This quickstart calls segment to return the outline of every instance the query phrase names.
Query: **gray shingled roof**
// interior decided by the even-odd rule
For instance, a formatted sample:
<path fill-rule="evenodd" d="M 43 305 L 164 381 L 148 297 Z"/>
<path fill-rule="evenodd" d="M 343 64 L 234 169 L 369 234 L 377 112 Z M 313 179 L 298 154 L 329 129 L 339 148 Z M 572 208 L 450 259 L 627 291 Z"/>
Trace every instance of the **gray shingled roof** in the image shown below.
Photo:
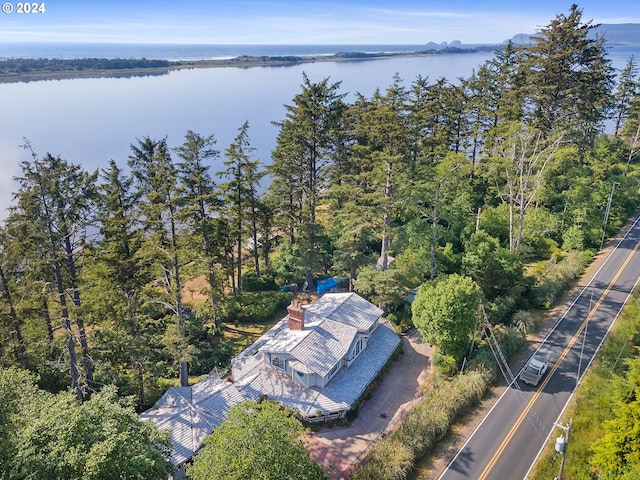
<path fill-rule="evenodd" d="M 347 353 L 352 343 L 358 332 L 356 328 L 330 320 L 324 320 L 297 345 L 290 352 L 294 357 L 310 369 L 321 376 L 325 377 Z"/>
<path fill-rule="evenodd" d="M 171 387 L 152 408 L 139 415 L 142 420 L 151 421 L 159 428 L 169 430 L 173 448 L 172 461 L 175 465 L 180 465 L 190 458 L 195 454 L 209 434 L 226 419 L 227 414 L 233 405 L 240 403 L 247 399 L 232 383 L 212 377 L 208 378 L 189 387 Z"/>
<path fill-rule="evenodd" d="M 169 430 L 173 448 L 172 460 L 175 465 L 180 465 L 189 459 L 198 451 L 207 435 L 224 420 L 232 406 L 248 399 L 256 399 L 265 396 L 307 416 L 347 411 L 362 394 L 391 356 L 400 341 L 388 322 L 381 323 L 369 337 L 367 346 L 349 368 L 341 368 L 325 388 L 306 388 L 295 383 L 289 375 L 266 366 L 264 356 L 272 341 L 278 351 L 289 351 L 296 359 L 292 364 L 304 365 L 321 375 L 325 376 L 348 351 L 357 335 L 357 330 L 368 331 L 381 317 L 382 311 L 354 293 L 327 294 L 306 309 L 305 328 L 309 327 L 307 331 L 288 332 L 286 317 L 254 344 L 233 360 L 235 382 L 231 383 L 211 377 L 189 387 L 171 387 L 154 407 L 142 413 L 139 418 L 155 423 L 159 428 Z"/>
<path fill-rule="evenodd" d="M 323 414 L 347 411 L 363 393 L 389 359 L 401 340 L 389 324 L 385 322 L 380 324 L 370 337 L 367 346 L 350 367 L 341 368 L 325 388 L 318 387 L 306 388 L 294 382 L 289 374 L 270 368 L 264 368 L 258 373 L 243 379 L 244 387 L 261 393 L 271 400 L 276 401 L 294 410 L 299 411 L 302 416 L 314 416 L 319 412 Z"/>
<path fill-rule="evenodd" d="M 338 293 L 326 294 L 317 301 L 305 309 L 309 313 L 350 325 L 362 331 L 368 330 L 382 316 L 383 311 L 355 293 Z"/>

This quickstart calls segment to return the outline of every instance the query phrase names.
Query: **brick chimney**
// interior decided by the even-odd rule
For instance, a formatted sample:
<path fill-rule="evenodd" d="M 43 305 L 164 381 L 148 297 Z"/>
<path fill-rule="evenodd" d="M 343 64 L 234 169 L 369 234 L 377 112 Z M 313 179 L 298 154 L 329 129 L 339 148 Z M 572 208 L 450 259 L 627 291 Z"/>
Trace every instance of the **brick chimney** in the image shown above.
<path fill-rule="evenodd" d="M 301 305 L 300 301 L 296 300 L 292 300 L 291 304 L 287 308 L 289 316 L 289 330 L 304 330 L 304 320 L 305 312 Z"/>

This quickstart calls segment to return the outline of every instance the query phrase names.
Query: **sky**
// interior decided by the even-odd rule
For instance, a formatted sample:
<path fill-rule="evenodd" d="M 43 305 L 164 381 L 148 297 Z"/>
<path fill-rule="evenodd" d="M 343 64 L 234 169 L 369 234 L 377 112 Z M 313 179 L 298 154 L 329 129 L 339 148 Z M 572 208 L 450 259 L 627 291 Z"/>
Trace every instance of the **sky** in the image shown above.
<path fill-rule="evenodd" d="M 36 3 L 44 6 L 44 13 L 17 14 L 18 2 L 1 0 L 3 13 L 0 13 L 0 42 L 45 42 L 252 44 L 422 44 L 432 41 L 439 43 L 458 40 L 464 43 L 500 43 L 518 33 L 535 33 L 559 14 L 567 14 L 572 3 L 555 0 L 508 1 L 462 0 L 444 1 L 420 0 L 264 0 L 46 0 Z M 576 3 L 583 12 L 583 21 L 592 20 L 596 23 L 640 23 L 640 0 L 584 0 Z"/>

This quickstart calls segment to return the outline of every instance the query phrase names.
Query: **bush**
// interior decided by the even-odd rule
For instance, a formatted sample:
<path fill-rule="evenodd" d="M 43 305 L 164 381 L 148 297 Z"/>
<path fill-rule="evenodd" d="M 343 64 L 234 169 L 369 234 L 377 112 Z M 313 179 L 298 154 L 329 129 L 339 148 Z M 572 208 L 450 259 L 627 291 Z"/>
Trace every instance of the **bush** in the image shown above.
<path fill-rule="evenodd" d="M 497 379 L 498 367 L 492 352 L 490 350 L 477 348 L 472 358 L 467 364 L 466 369 L 467 372 L 476 371 L 482 375 L 487 384 L 492 384 Z"/>
<path fill-rule="evenodd" d="M 509 360 L 512 356 L 520 351 L 524 345 L 525 340 L 523 335 L 513 327 L 501 325 L 498 325 L 492 328 L 495 337 L 500 346 L 505 359 Z"/>
<path fill-rule="evenodd" d="M 258 277 L 253 270 L 242 275 L 242 289 L 246 292 L 278 291 L 278 287 L 275 281 L 274 274 L 271 272 L 263 273 Z"/>
<path fill-rule="evenodd" d="M 535 327 L 535 324 L 533 316 L 530 311 L 520 310 L 513 315 L 512 320 L 512 326 L 519 332 L 524 336 L 534 331 Z"/>
<path fill-rule="evenodd" d="M 424 400 L 410 412 L 401 427 L 386 439 L 375 444 L 365 461 L 353 476 L 354 480 L 391 479 L 406 479 L 408 473 L 414 466 L 415 461 L 431 450 L 436 443 L 445 436 L 455 418 L 464 413 L 470 408 L 478 404 L 488 386 L 486 379 L 491 377 L 491 372 L 483 372 L 479 364 L 475 368 L 448 381 L 441 377 L 435 377 L 433 383 L 425 394 Z"/>
<path fill-rule="evenodd" d="M 498 296 L 491 302 L 487 302 L 485 306 L 485 312 L 487 315 L 491 324 L 495 325 L 496 324 L 503 323 L 513 311 L 515 307 L 515 300 L 510 296 Z"/>
<path fill-rule="evenodd" d="M 189 364 L 189 373 L 192 375 L 200 375 L 208 373 L 215 367 L 227 366 L 230 362 L 232 354 L 232 347 L 228 342 L 220 340 L 221 341 L 215 341 L 211 344 L 206 346 L 201 346 L 198 353 L 197 353 Z"/>
<path fill-rule="evenodd" d="M 286 307 L 291 301 L 293 294 L 284 292 L 262 292 L 260 293 L 246 293 L 230 296 L 222 307 L 223 315 L 222 313 L 223 321 L 235 324 L 235 322 L 241 323 L 263 323 L 272 320 L 278 311 Z"/>
<path fill-rule="evenodd" d="M 446 377 L 452 377 L 457 371 L 457 364 L 456 360 L 453 356 L 445 355 L 435 350 L 432 359 L 432 363 L 437 372 Z"/>
<path fill-rule="evenodd" d="M 572 284 L 573 280 L 577 278 L 583 271 L 590 257 L 588 253 L 576 251 L 568 252 L 566 257 L 557 263 L 550 261 L 541 263 L 536 269 L 537 280 L 531 294 L 533 303 L 536 307 L 547 309 L 551 307 L 558 297 L 568 289 Z"/>

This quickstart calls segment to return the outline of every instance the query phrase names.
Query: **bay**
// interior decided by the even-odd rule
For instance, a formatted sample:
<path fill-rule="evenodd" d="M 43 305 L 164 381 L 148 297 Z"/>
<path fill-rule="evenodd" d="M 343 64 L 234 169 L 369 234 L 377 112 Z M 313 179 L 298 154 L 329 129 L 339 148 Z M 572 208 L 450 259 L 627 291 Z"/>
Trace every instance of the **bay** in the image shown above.
<path fill-rule="evenodd" d="M 48 152 L 92 170 L 105 167 L 111 158 L 124 168 L 133 142 L 146 136 L 156 139 L 166 137 L 171 147 L 179 147 L 188 129 L 204 135 L 214 134 L 220 151 L 224 153 L 245 120 L 250 122 L 249 134 L 256 158 L 268 165 L 276 141 L 277 129 L 271 122 L 284 119 L 285 107 L 299 91 L 305 72 L 313 83 L 329 76 L 331 82 L 341 82 L 340 92 L 346 93 L 348 102 L 358 93 L 369 96 L 378 88 L 383 90 L 392 83 L 394 74 L 398 73 L 408 86 L 419 74 L 434 81 L 442 77 L 454 82 L 461 77 L 467 77 L 484 62 L 493 56 L 489 51 L 467 54 L 449 54 L 415 57 L 410 56 L 351 62 L 318 62 L 285 67 L 222 68 L 182 70 L 160 76 L 55 80 L 0 85 L 0 219 L 5 217 L 17 184 L 12 179 L 20 173 L 20 163 L 30 159 L 30 153 L 21 147 L 27 137 L 39 157 Z M 624 51 L 614 63 L 619 68 L 625 64 L 630 52 Z M 211 170 L 212 174 L 222 169 L 224 158 L 222 154 Z"/>

